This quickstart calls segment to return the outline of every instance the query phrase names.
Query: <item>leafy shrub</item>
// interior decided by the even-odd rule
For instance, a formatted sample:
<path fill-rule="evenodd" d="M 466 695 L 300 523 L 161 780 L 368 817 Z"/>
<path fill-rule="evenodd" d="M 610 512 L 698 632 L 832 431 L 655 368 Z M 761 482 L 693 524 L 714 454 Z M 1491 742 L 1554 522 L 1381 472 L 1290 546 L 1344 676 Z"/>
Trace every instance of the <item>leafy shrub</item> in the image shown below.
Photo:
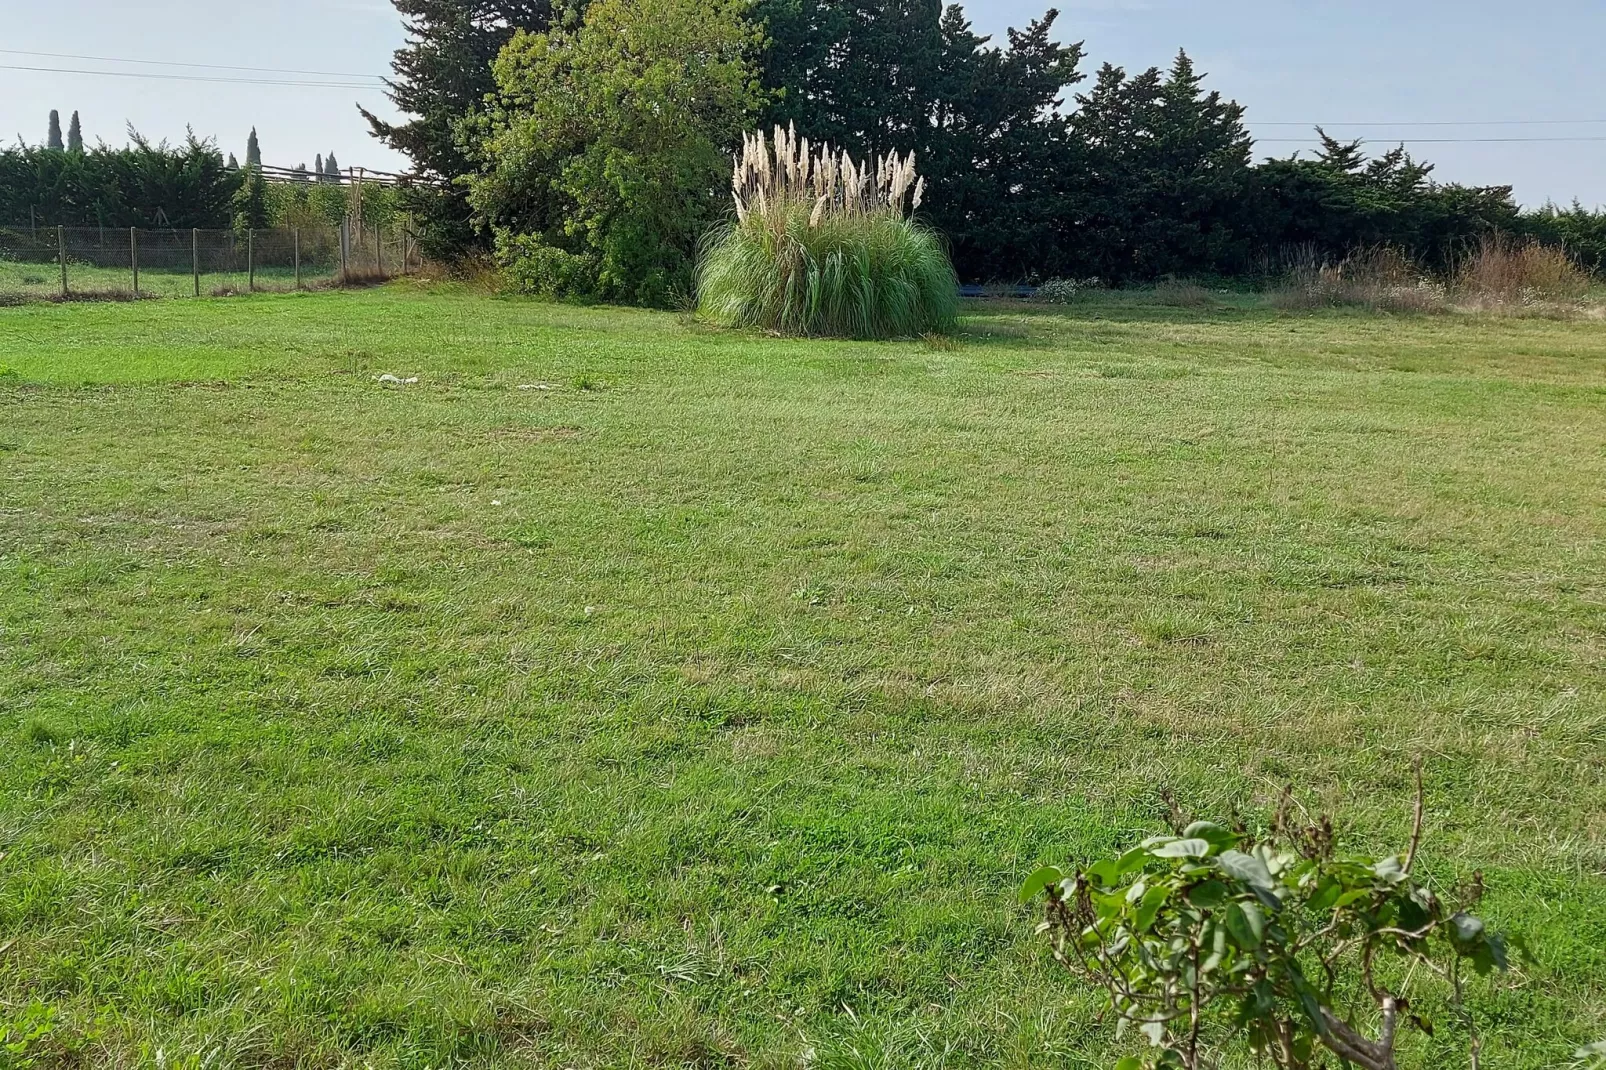
<path fill-rule="evenodd" d="M 1039 929 L 1053 940 L 1055 958 L 1076 974 L 1106 988 L 1120 1027 L 1137 1026 L 1155 1051 L 1148 1060 L 1122 1059 L 1118 1070 L 1167 1067 L 1195 1070 L 1217 1065 L 1220 1051 L 1239 1037 L 1251 1051 L 1283 1070 L 1304 1070 L 1321 1064 L 1324 1051 L 1363 1070 L 1394 1070 L 1397 1037 L 1409 1025 L 1431 1032 L 1433 1026 L 1417 1004 L 1426 985 L 1409 980 L 1416 969 L 1447 981 L 1451 1012 L 1470 1026 L 1461 991 L 1464 968 L 1483 974 L 1507 967 L 1506 943 L 1469 912 L 1453 908 L 1413 876 L 1423 814 L 1419 787 L 1416 827 L 1407 853 L 1376 858 L 1343 851 L 1326 819 L 1302 829 L 1280 814 L 1271 834 L 1261 839 L 1207 821 L 1192 822 L 1175 835 L 1153 836 L 1127 852 L 1072 872 L 1044 866 L 1022 887 L 1022 901 L 1046 900 L 1046 918 Z M 1464 895 L 1471 904 L 1481 892 L 1480 878 Z M 1401 961 L 1403 972 L 1383 965 L 1389 959 Z M 1340 1007 L 1368 1006 L 1366 1015 Z"/>
<path fill-rule="evenodd" d="M 713 231 L 704 244 L 696 281 L 700 314 L 720 325 L 761 328 L 785 334 L 861 338 L 907 337 L 952 331 L 957 322 L 959 301 L 956 276 L 941 238 L 905 213 L 920 206 L 924 181 L 916 178 L 913 159 L 890 155 L 878 161 L 873 171 L 826 146 L 815 152 L 795 132 L 778 128 L 771 143 L 760 134 L 747 138 L 734 174 L 735 220 Z"/>
<path fill-rule="evenodd" d="M 728 161 L 720 148 L 735 141 L 758 97 L 748 55 L 759 46 L 741 0 L 595 0 L 578 29 L 514 35 L 494 64 L 497 94 L 487 115 L 466 133 L 482 171 L 470 177 L 470 204 L 495 237 L 497 257 L 514 287 L 536 293 L 664 305 L 689 288 L 699 239 L 719 216 L 718 190 Z"/>

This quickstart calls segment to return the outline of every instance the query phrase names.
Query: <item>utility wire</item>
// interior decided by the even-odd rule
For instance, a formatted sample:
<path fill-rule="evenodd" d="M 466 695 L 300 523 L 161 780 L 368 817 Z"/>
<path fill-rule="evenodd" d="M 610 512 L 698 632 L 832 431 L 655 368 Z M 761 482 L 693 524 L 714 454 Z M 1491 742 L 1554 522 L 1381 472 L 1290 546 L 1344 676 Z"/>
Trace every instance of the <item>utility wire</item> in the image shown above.
<path fill-rule="evenodd" d="M 1606 136 L 1577 136 L 1569 137 L 1416 138 L 1410 137 L 1360 139 L 1360 144 L 1457 144 L 1540 143 L 1559 143 L 1606 142 Z M 1256 144 L 1278 143 L 1307 145 L 1316 143 L 1318 139 L 1313 138 L 1254 138 Z"/>
<path fill-rule="evenodd" d="M 151 79 L 296 87 L 313 87 L 374 90 L 383 87 L 372 83 L 240 78 L 194 75 L 162 74 L 156 73 L 88 70 L 0 64 L 0 70 L 9 70 Z"/>
<path fill-rule="evenodd" d="M 262 73 L 304 75 L 381 80 L 382 76 L 349 72 L 337 72 L 240 66 L 153 60 L 44 52 L 0 48 L 0 54 L 119 63 L 195 68 Z"/>
<path fill-rule="evenodd" d="M 1400 121 L 1329 123 L 1306 123 L 1283 121 L 1266 121 L 1247 119 L 1249 125 L 1289 127 L 1435 127 L 1486 126 L 1575 125 L 1593 125 L 1606 124 L 1606 119 L 1584 119 L 1562 120 L 1558 119 L 1506 120 L 1426 121 Z"/>

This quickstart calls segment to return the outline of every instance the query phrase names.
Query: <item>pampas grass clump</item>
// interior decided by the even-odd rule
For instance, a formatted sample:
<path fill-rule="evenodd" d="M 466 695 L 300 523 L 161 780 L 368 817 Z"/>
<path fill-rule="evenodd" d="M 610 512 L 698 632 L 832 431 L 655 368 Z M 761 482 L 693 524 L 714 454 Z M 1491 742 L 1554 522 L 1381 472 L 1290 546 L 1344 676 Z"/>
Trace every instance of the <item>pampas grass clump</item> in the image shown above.
<path fill-rule="evenodd" d="M 958 321 L 957 279 L 941 238 L 911 218 L 923 199 L 924 181 L 915 174 L 914 157 L 884 156 L 871 169 L 826 146 L 814 150 L 792 130 L 777 128 L 771 140 L 761 133 L 747 137 L 733 176 L 735 219 L 705 239 L 697 274 L 699 312 L 714 323 L 736 327 L 755 327 L 791 335 L 863 338 L 909 337 L 951 331 Z"/>

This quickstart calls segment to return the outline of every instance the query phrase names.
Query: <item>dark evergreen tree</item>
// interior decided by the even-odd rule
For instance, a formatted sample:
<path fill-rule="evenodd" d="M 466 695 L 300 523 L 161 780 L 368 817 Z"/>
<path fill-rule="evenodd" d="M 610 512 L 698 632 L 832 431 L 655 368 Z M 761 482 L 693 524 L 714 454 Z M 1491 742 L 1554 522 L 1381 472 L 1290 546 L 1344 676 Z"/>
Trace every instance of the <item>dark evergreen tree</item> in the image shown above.
<path fill-rule="evenodd" d="M 791 124 L 814 141 L 828 141 L 861 157 L 894 149 L 915 152 L 929 191 L 924 214 L 952 240 L 956 266 L 963 277 L 1022 277 L 1041 269 L 1052 254 L 1054 226 L 1040 222 L 1054 213 L 1056 190 L 1067 167 L 1067 126 L 1057 102 L 1066 89 L 1080 80 L 1081 44 L 1065 46 L 1051 40 L 1054 10 L 1022 31 L 1009 30 L 1007 48 L 991 48 L 989 39 L 975 34 L 958 6 L 942 9 L 941 0 L 761 0 L 753 15 L 764 22 L 768 39 L 762 77 L 774 97 L 761 122 Z"/>
<path fill-rule="evenodd" d="M 325 174 L 329 182 L 339 183 L 342 177 L 340 168 L 334 153 L 332 152 L 325 157 Z"/>
<path fill-rule="evenodd" d="M 435 256 L 453 256 L 483 242 L 475 232 L 463 189 L 448 183 L 473 169 L 458 140 L 458 126 L 495 89 L 490 64 L 517 28 L 539 33 L 555 25 L 576 25 L 584 0 L 392 0 L 406 25 L 408 41 L 395 55 L 388 93 L 398 109 L 411 118 L 392 124 L 360 108 L 376 138 L 412 159 L 415 181 L 401 191 L 402 206 L 420 221 L 426 251 Z"/>
<path fill-rule="evenodd" d="M 1526 228 L 1509 186 L 1475 187 L 1434 182 L 1432 165 L 1416 160 L 1400 145 L 1373 159 L 1367 159 L 1360 141 L 1340 142 L 1318 128 L 1319 146 L 1313 159 L 1291 158 L 1267 161 L 1256 170 L 1251 218 L 1246 225 L 1265 258 L 1274 261 L 1282 250 L 1298 247 L 1332 260 L 1358 249 L 1382 245 L 1393 246 L 1433 268 L 1447 269 L 1457 254 L 1487 232 L 1520 233 Z"/>
<path fill-rule="evenodd" d="M 245 163 L 247 168 L 259 171 L 262 165 L 260 147 L 257 132 L 253 125 L 250 131 L 247 142 Z"/>
<path fill-rule="evenodd" d="M 324 162 L 322 154 L 316 154 L 313 170 L 313 181 L 321 183 L 326 181 L 326 175 Z"/>
<path fill-rule="evenodd" d="M 227 159 L 227 166 L 229 170 L 234 171 L 239 169 L 239 165 L 237 160 L 233 153 L 229 153 Z"/>
<path fill-rule="evenodd" d="M 72 114 L 69 124 L 66 143 L 67 151 L 80 154 L 84 153 L 84 144 L 79 113 L 75 110 Z"/>
<path fill-rule="evenodd" d="M 49 115 L 46 147 L 51 150 L 58 151 L 63 151 L 65 147 L 63 140 L 59 112 L 51 108 Z"/>
<path fill-rule="evenodd" d="M 309 181 L 309 174 L 306 166 L 304 162 L 297 164 L 293 171 L 293 181 L 304 184 Z"/>
<path fill-rule="evenodd" d="M 1252 141 L 1243 125 L 1243 107 L 1202 88 L 1202 78 L 1185 52 L 1179 54 L 1168 73 L 1154 67 L 1135 76 L 1105 64 L 1090 91 L 1077 97 L 1079 108 L 1071 127 L 1084 155 L 1067 192 L 1074 205 L 1077 238 L 1085 255 L 1084 272 L 1115 280 L 1234 271 L 1249 257 L 1252 243 L 1243 231 L 1243 201 L 1250 187 Z"/>

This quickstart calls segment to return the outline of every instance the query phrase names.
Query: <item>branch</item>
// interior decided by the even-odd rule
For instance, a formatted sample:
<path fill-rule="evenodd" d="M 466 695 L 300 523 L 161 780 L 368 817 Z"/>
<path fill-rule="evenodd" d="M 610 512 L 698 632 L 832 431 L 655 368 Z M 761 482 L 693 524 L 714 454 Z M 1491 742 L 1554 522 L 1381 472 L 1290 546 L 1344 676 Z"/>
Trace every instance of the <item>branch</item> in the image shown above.
<path fill-rule="evenodd" d="M 1403 866 L 1404 875 L 1410 876 L 1421 842 L 1424 812 L 1424 791 L 1422 761 L 1419 753 L 1413 761 L 1414 768 L 1416 792 L 1414 805 L 1412 833 L 1407 854 Z"/>

